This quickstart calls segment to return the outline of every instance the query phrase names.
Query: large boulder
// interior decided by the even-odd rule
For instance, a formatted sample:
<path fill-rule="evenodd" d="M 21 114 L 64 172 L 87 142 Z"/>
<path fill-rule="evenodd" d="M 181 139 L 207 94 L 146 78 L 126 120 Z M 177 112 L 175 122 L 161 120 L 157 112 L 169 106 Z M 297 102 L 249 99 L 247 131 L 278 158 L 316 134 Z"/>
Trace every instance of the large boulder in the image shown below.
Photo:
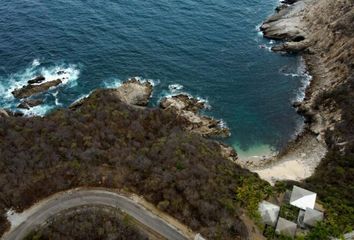
<path fill-rule="evenodd" d="M 185 110 L 190 111 L 195 113 L 202 109 L 206 107 L 205 102 L 196 99 L 184 94 L 180 94 L 178 95 L 165 98 L 160 102 L 160 107 L 164 109 L 170 108 L 172 107 L 180 111 Z"/>
<path fill-rule="evenodd" d="M 35 106 L 37 106 L 43 103 L 43 100 L 41 99 L 25 99 L 27 100 L 23 100 L 17 107 L 18 108 L 25 109 L 29 109 Z"/>
<path fill-rule="evenodd" d="M 272 51 L 279 52 L 285 52 L 296 53 L 300 53 L 306 51 L 310 45 L 310 42 L 305 40 L 304 41 L 296 42 L 294 41 L 288 42 L 274 46 L 272 47 Z"/>
<path fill-rule="evenodd" d="M 235 150 L 231 147 L 225 144 L 218 142 L 217 143 L 219 144 L 222 156 L 227 159 L 228 159 L 233 162 L 237 162 L 238 158 L 238 156 Z"/>
<path fill-rule="evenodd" d="M 264 35 L 264 37 L 274 39 L 298 42 L 307 39 L 307 32 L 305 24 L 303 23 L 301 13 L 305 9 L 306 5 L 304 2 L 300 1 L 293 4 L 288 7 L 282 8 L 274 15 L 269 18 L 264 22 L 260 28 Z"/>
<path fill-rule="evenodd" d="M 160 108 L 165 110 L 172 111 L 180 118 L 184 121 L 184 129 L 199 134 L 206 137 L 218 136 L 219 137 L 225 137 L 230 136 L 230 132 L 228 128 L 222 126 L 222 121 L 213 118 L 208 116 L 199 115 L 198 111 L 206 107 L 205 102 L 199 101 L 199 100 L 184 94 L 180 94 L 175 96 L 163 98 L 160 103 Z"/>
<path fill-rule="evenodd" d="M 146 106 L 149 102 L 153 89 L 153 87 L 151 83 L 147 81 L 142 81 L 136 78 L 131 78 L 125 82 L 119 87 L 115 90 L 114 94 L 120 99 L 124 102 L 131 105 L 142 106 Z"/>
<path fill-rule="evenodd" d="M 31 96 L 45 91 L 52 87 L 56 86 L 62 83 L 62 80 L 58 79 L 56 80 L 50 81 L 40 84 L 36 85 L 30 84 L 19 89 L 15 89 L 12 93 L 16 98 L 21 99 L 26 98 Z"/>
<path fill-rule="evenodd" d="M 41 75 L 38 76 L 33 79 L 28 81 L 28 84 L 34 84 L 43 82 L 45 79 L 45 77 Z"/>

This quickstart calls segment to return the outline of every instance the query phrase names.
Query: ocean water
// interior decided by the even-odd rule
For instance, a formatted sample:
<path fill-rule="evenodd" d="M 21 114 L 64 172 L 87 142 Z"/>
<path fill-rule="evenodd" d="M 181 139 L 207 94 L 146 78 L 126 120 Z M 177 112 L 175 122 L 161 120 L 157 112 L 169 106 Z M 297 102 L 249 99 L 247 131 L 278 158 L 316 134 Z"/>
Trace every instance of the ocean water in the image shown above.
<path fill-rule="evenodd" d="M 154 81 L 155 87 L 151 105 L 156 105 L 159 99 L 164 96 L 184 92 L 208 101 L 211 108 L 204 113 L 221 119 L 232 131 L 232 135 L 226 142 L 236 147 L 242 156 L 263 155 L 282 146 L 294 135 L 301 125 L 302 120 L 291 106 L 291 102 L 302 97 L 302 92 L 308 78 L 304 74 L 304 68 L 300 58 L 295 56 L 272 53 L 269 49 L 274 42 L 262 38 L 262 34 L 258 32 L 257 27 L 271 13 L 278 3 L 277 0 L 266 1 L 262 0 L 178 0 L 174 1 L 160 0 L 125 0 L 115 1 L 111 0 L 99 1 L 67 0 L 46 1 L 40 0 L 4 0 L 0 7 L 0 107 L 16 109 L 18 102 L 10 92 L 23 85 L 30 79 L 41 73 L 48 79 L 56 79 L 58 70 L 66 71 L 66 82 L 38 97 L 45 99 L 45 104 L 24 112 L 28 115 L 43 115 L 58 107 L 65 107 L 99 87 L 116 87 L 125 79 L 135 76 Z"/>

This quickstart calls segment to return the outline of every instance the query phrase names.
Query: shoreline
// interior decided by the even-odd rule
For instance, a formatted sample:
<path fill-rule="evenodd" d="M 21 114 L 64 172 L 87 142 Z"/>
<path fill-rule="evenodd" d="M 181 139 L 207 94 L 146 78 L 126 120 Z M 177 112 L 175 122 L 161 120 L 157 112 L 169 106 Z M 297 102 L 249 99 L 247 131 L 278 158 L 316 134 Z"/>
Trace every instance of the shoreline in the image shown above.
<path fill-rule="evenodd" d="M 261 178 L 273 184 L 278 180 L 291 180 L 298 181 L 303 180 L 309 177 L 314 173 L 316 168 L 327 153 L 327 146 L 325 142 L 325 130 L 328 126 L 322 113 L 313 108 L 317 96 L 326 91 L 326 81 L 317 73 L 323 72 L 325 67 L 321 63 L 317 54 L 302 52 L 293 52 L 283 48 L 281 52 L 291 52 L 296 54 L 303 59 L 307 71 L 311 78 L 305 89 L 303 101 L 293 103 L 299 114 L 304 117 L 304 124 L 293 140 L 292 140 L 274 156 L 261 157 L 254 160 L 250 158 L 245 159 L 241 157 L 237 162 L 240 165 L 247 168 L 252 171 L 258 173 Z M 265 38 L 273 39 L 277 39 L 277 37 L 268 36 L 264 33 L 266 29 L 262 29 L 267 22 L 276 18 L 286 21 L 287 13 L 293 15 L 293 12 L 299 11 L 299 15 L 296 15 L 296 18 L 303 18 L 303 9 L 310 5 L 311 1 L 306 0 L 297 2 L 300 7 L 293 4 L 280 4 L 278 8 L 286 9 L 277 11 L 266 20 L 260 28 Z M 297 24 L 306 28 L 304 20 L 300 20 Z M 286 36 L 277 40 L 289 40 Z M 277 45 L 272 50 L 277 52 Z M 291 25 L 289 32 L 295 26 Z M 285 29 L 282 34 L 287 31 Z"/>
<path fill-rule="evenodd" d="M 299 123 L 292 135 L 290 136 L 288 141 L 284 143 L 284 146 L 277 148 L 270 145 L 261 143 L 256 145 L 252 145 L 249 149 L 245 151 L 240 148 L 237 143 L 231 145 L 236 151 L 240 160 L 239 164 L 247 168 L 250 168 L 247 163 L 253 166 L 250 170 L 258 170 L 266 168 L 265 164 L 269 164 L 270 161 L 274 161 L 274 159 L 283 155 L 286 150 L 297 141 L 304 133 L 306 127 L 305 118 L 303 121 L 299 121 Z M 311 83 L 313 76 L 309 73 L 307 65 L 303 56 L 301 55 L 297 55 L 299 61 L 299 65 L 296 73 L 283 73 L 286 75 L 294 75 L 297 77 L 301 77 L 301 86 L 297 89 L 295 97 L 290 99 L 293 106 L 296 103 L 303 102 L 306 96 L 306 93 Z M 305 117 L 298 112 L 297 112 L 298 116 Z M 260 23 L 259 27 L 262 25 Z"/>

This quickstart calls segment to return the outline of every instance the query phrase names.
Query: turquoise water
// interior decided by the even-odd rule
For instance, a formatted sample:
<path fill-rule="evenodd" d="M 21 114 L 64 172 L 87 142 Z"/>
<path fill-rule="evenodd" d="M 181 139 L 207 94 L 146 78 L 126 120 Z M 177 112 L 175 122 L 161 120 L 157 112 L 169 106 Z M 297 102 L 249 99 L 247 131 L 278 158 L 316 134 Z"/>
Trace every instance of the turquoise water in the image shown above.
<path fill-rule="evenodd" d="M 232 136 L 225 141 L 237 147 L 243 155 L 262 154 L 272 148 L 278 148 L 288 141 L 298 128 L 302 120 L 291 107 L 291 102 L 301 96 L 300 88 L 304 85 L 304 76 L 300 74 L 301 62 L 298 57 L 271 53 L 268 48 L 273 43 L 263 38 L 256 28 L 265 17 L 272 13 L 278 1 L 255 0 L 251 1 L 239 0 L 179 0 L 175 1 L 159 0 L 155 1 L 119 0 L 92 1 L 74 0 L 41 1 L 5 0 L 0 6 L 0 107 L 15 108 L 18 103 L 10 94 L 13 89 L 22 85 L 29 79 L 38 74 L 43 74 L 49 79 L 56 79 L 56 72 L 63 68 L 68 74 L 67 83 L 39 97 L 45 98 L 45 104 L 25 113 L 42 115 L 55 108 L 67 106 L 96 88 L 118 86 L 120 82 L 130 77 L 137 76 L 154 81 L 155 87 L 152 105 L 156 104 L 161 97 L 172 94 L 169 88 L 173 84 L 179 84 L 182 91 L 207 100 L 211 108 L 206 114 L 220 118 L 232 129 Z"/>

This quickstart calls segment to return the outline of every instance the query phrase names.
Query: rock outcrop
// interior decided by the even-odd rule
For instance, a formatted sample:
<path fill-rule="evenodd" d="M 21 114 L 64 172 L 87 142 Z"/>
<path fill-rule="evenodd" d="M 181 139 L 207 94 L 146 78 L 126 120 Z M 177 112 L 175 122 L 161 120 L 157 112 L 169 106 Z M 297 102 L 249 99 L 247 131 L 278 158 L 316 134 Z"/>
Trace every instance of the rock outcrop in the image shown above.
<path fill-rule="evenodd" d="M 293 4 L 288 7 L 284 7 L 281 9 L 274 15 L 269 18 L 262 24 L 261 29 L 264 35 L 264 37 L 274 39 L 280 40 L 284 40 L 298 42 L 302 41 L 306 39 L 308 34 L 306 28 L 303 23 L 302 18 L 302 13 L 306 6 L 307 6 L 306 1 L 301 1 Z"/>
<path fill-rule="evenodd" d="M 192 132 L 199 134 L 206 137 L 218 136 L 219 137 L 225 137 L 230 136 L 230 130 L 227 128 L 222 126 L 222 122 L 211 117 L 205 116 L 198 113 L 201 109 L 206 108 L 205 103 L 189 96 L 184 94 L 180 94 L 175 96 L 163 98 L 160 103 L 160 107 L 163 109 L 172 111 L 179 117 L 185 121 L 185 129 Z"/>
<path fill-rule="evenodd" d="M 22 101 L 17 107 L 18 108 L 25 109 L 29 109 L 36 106 L 40 105 L 44 102 L 43 101 L 42 99 L 26 99 Z"/>
<path fill-rule="evenodd" d="M 153 90 L 153 87 L 151 83 L 147 81 L 142 81 L 136 78 L 131 78 L 125 82 L 119 87 L 118 87 L 114 93 L 120 99 L 124 102 L 131 105 L 142 106 L 147 106 Z"/>
<path fill-rule="evenodd" d="M 134 106 L 144 107 L 148 105 L 153 89 L 153 87 L 151 83 L 147 81 L 143 81 L 139 79 L 135 78 L 131 78 L 126 81 L 120 86 L 118 88 L 106 90 L 107 94 L 113 95 L 119 99 L 123 102 L 129 105 Z M 73 110 L 80 107 L 84 103 L 86 98 L 83 98 L 73 103 L 69 108 Z"/>
<path fill-rule="evenodd" d="M 334 136 L 337 127 L 349 125 L 342 118 L 344 111 L 350 111 L 350 101 L 343 101 L 343 99 L 352 99 L 352 91 L 348 90 L 352 88 L 353 83 L 354 59 L 354 0 L 298 0 L 296 1 L 282 1 L 287 3 L 277 8 L 275 14 L 267 19 L 261 27 L 265 37 L 278 40 L 282 40 L 285 42 L 271 48 L 275 51 L 281 51 L 293 53 L 300 53 L 304 59 L 308 70 L 312 77 L 311 83 L 307 89 L 304 101 L 292 104 L 299 113 L 305 117 L 305 123 L 304 131 L 279 154 L 275 160 L 282 161 L 293 157 L 294 153 L 300 153 L 309 148 L 308 142 L 312 142 L 310 149 L 314 152 L 322 152 L 313 158 L 308 154 L 296 154 L 297 159 L 311 164 L 311 174 L 320 162 L 318 156 L 324 157 L 329 142 L 335 142 L 335 145 L 343 149 L 353 136 L 343 137 L 347 133 Z"/>
<path fill-rule="evenodd" d="M 176 109 L 179 112 L 183 110 L 188 111 L 195 113 L 196 113 L 200 110 L 205 108 L 206 107 L 205 102 L 194 98 L 184 94 L 180 94 L 178 95 L 164 98 L 160 103 L 160 107 L 164 109 L 172 108 Z"/>
<path fill-rule="evenodd" d="M 62 83 L 62 80 L 61 79 L 57 79 L 57 80 L 50 81 L 39 84 L 38 85 L 30 84 L 19 89 L 15 89 L 12 93 L 16 98 L 21 99 L 33 96 L 34 95 L 41 93 L 48 90 L 49 88 L 57 86 Z"/>
<path fill-rule="evenodd" d="M 3 118 L 9 117 L 9 116 L 8 112 L 4 109 L 0 109 L 0 119 Z"/>
<path fill-rule="evenodd" d="M 218 142 L 218 143 L 220 147 L 221 153 L 223 157 L 233 162 L 238 163 L 238 156 L 235 150 L 231 147 L 227 145 L 220 142 Z"/>
<path fill-rule="evenodd" d="M 354 33 L 353 29 L 354 23 L 354 2 L 351 0 L 339 0 L 335 1 L 327 0 L 300 0 L 286 7 L 271 17 L 263 24 L 261 28 L 266 37 L 285 40 L 286 42 L 272 48 L 277 51 L 295 52 L 301 53 L 305 60 L 309 71 L 313 77 L 311 84 L 306 92 L 306 96 L 303 102 L 294 104 L 298 111 L 305 116 L 308 129 L 315 134 L 320 135 L 319 139 L 324 139 L 325 132 L 329 129 L 333 129 L 338 121 L 341 121 L 341 111 L 332 99 L 322 100 L 323 96 L 345 85 L 351 84 L 350 78 L 354 70 Z"/>
<path fill-rule="evenodd" d="M 310 47 L 310 42 L 306 40 L 298 42 L 291 41 L 293 42 L 288 42 L 277 45 L 272 47 L 271 50 L 277 52 L 286 52 L 295 53 L 299 53 L 303 52 L 308 51 L 309 45 Z"/>
<path fill-rule="evenodd" d="M 28 81 L 28 84 L 34 84 L 43 82 L 45 79 L 45 77 L 41 75 L 38 76 L 33 79 Z"/>

